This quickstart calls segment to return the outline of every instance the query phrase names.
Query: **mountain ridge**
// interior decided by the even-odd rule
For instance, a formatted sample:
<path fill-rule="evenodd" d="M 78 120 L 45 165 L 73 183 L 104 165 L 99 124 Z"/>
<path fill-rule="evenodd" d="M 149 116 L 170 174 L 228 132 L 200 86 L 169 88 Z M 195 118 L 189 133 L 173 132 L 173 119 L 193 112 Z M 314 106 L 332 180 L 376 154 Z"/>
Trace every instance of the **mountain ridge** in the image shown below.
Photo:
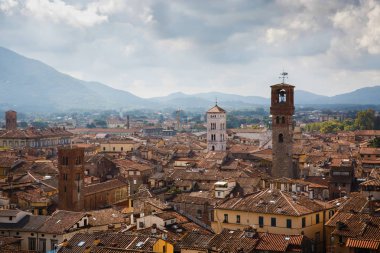
<path fill-rule="evenodd" d="M 119 90 L 98 82 L 92 82 L 80 80 L 63 73 L 44 63 L 21 55 L 6 48 L 0 47 L 0 90 L 0 106 L 27 111 L 60 111 L 80 109 L 84 110 L 125 109 L 132 109 L 145 108 L 149 109 L 172 108 L 207 108 L 213 105 L 217 98 L 224 107 L 233 109 L 248 108 L 255 106 L 266 106 L 270 104 L 270 99 L 259 96 L 244 96 L 219 92 L 208 92 L 192 94 L 186 94 L 182 92 L 176 92 L 166 96 L 149 98 L 141 98 L 125 90 Z M 380 104 L 380 86 L 372 86 L 358 89 L 354 91 L 329 97 L 302 90 L 295 90 L 295 104 L 300 105 L 325 104 Z"/>

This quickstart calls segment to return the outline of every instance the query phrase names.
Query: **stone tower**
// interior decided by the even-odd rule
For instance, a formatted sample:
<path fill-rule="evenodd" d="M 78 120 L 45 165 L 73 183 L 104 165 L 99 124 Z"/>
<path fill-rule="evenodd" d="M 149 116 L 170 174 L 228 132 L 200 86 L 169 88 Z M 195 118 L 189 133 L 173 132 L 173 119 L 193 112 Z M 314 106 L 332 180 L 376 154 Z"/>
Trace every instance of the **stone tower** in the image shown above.
<path fill-rule="evenodd" d="M 15 111 L 10 110 L 5 113 L 6 125 L 6 130 L 13 130 L 17 129 L 17 112 Z"/>
<path fill-rule="evenodd" d="M 226 151 L 226 142 L 227 138 L 226 127 L 226 111 L 220 107 L 216 103 L 216 105 L 207 111 L 207 141 L 208 151 Z"/>
<path fill-rule="evenodd" d="M 293 116 L 295 108 L 294 107 L 294 86 L 284 83 L 271 85 L 271 103 L 270 112 L 272 116 L 272 167 L 272 176 L 276 178 L 285 177 L 290 178 L 294 178 L 295 176 L 292 159 L 293 131 Z"/>
<path fill-rule="evenodd" d="M 59 194 L 59 209 L 63 210 L 76 211 L 82 211 L 84 208 L 84 198 L 83 194 L 84 182 L 84 149 L 75 147 L 65 147 L 58 150 L 58 158 L 59 180 L 58 186 Z"/>

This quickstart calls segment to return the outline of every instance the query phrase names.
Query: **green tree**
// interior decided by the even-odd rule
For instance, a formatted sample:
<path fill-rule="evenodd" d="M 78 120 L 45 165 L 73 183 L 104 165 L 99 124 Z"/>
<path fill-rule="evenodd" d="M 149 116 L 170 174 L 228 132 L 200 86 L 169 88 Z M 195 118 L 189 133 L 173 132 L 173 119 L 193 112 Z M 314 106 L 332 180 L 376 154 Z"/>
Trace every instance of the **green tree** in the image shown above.
<path fill-rule="evenodd" d="M 380 139 L 379 137 L 375 137 L 375 138 L 369 141 L 369 146 L 372 147 L 376 148 L 380 148 Z"/>
<path fill-rule="evenodd" d="M 370 109 L 362 111 L 359 111 L 357 114 L 354 124 L 355 129 L 364 130 L 370 130 L 374 129 L 375 115 L 375 114 L 374 110 Z"/>

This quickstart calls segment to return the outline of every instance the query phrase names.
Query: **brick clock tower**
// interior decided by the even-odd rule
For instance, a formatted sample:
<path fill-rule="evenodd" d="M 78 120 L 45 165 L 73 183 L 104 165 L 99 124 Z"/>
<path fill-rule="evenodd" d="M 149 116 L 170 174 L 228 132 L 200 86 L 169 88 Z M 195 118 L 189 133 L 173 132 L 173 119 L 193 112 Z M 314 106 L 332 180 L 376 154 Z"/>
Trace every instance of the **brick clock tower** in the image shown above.
<path fill-rule="evenodd" d="M 84 149 L 75 147 L 65 147 L 58 150 L 58 158 L 59 180 L 58 188 L 59 192 L 59 209 L 63 210 L 76 211 L 82 211 L 84 208 L 84 198 L 83 194 L 84 182 Z"/>
<path fill-rule="evenodd" d="M 291 178 L 295 178 L 296 174 L 293 167 L 292 157 L 293 135 L 293 116 L 295 108 L 294 105 L 294 86 L 288 84 L 284 83 L 273 85 L 271 87 L 271 103 L 270 112 L 272 116 L 272 176 L 276 178 L 284 177 Z"/>

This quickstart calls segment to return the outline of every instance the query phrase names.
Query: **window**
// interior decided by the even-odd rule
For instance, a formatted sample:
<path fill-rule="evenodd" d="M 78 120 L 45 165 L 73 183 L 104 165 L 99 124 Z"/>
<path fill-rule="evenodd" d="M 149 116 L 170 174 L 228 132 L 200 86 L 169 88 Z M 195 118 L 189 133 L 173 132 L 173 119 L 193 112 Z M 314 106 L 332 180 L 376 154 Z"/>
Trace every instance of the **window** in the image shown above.
<path fill-rule="evenodd" d="M 228 223 L 228 214 L 224 214 L 224 221 L 222 222 L 227 223 Z"/>
<path fill-rule="evenodd" d="M 52 240 L 54 239 L 50 240 L 51 246 L 51 250 L 55 250 L 55 249 L 58 245 L 58 240 Z"/>
<path fill-rule="evenodd" d="M 306 219 L 304 216 L 302 219 L 302 228 L 305 228 L 306 226 Z"/>
<path fill-rule="evenodd" d="M 278 138 L 278 142 L 281 143 L 283 143 L 284 139 L 283 134 L 279 134 Z"/>
<path fill-rule="evenodd" d="M 285 103 L 286 101 L 286 91 L 283 89 L 279 91 L 279 102 L 281 103 Z"/>
<path fill-rule="evenodd" d="M 320 221 L 320 219 L 319 214 L 316 214 L 316 223 L 317 225 Z"/>
<path fill-rule="evenodd" d="M 288 228 L 292 228 L 292 220 L 291 219 L 287 219 L 286 222 L 286 227 Z"/>
<path fill-rule="evenodd" d="M 285 117 L 283 115 L 282 120 L 283 125 L 285 122 Z"/>
<path fill-rule="evenodd" d="M 121 151 L 123 151 L 123 147 L 121 147 Z"/>
<path fill-rule="evenodd" d="M 113 151 L 115 151 L 115 147 L 113 147 Z"/>
<path fill-rule="evenodd" d="M 28 238 L 28 246 L 29 250 L 34 251 L 36 250 L 36 238 Z"/>
<path fill-rule="evenodd" d="M 107 150 L 106 149 L 106 147 L 103 147 L 103 151 Z"/>
<path fill-rule="evenodd" d="M 259 227 L 262 228 L 264 227 L 264 217 L 260 216 L 259 217 Z"/>
<path fill-rule="evenodd" d="M 315 242 L 318 243 L 320 242 L 320 232 L 316 232 L 315 235 Z"/>
<path fill-rule="evenodd" d="M 236 223 L 240 224 L 240 215 L 237 215 L 236 218 Z"/>
<path fill-rule="evenodd" d="M 280 123 L 280 119 L 278 115 L 276 118 L 276 124 L 279 124 Z"/>
<path fill-rule="evenodd" d="M 41 239 L 43 238 L 39 239 L 39 251 L 42 252 L 46 252 L 46 239 Z"/>
<path fill-rule="evenodd" d="M 271 225 L 272 227 L 276 227 L 276 218 L 272 217 L 271 220 Z"/>

